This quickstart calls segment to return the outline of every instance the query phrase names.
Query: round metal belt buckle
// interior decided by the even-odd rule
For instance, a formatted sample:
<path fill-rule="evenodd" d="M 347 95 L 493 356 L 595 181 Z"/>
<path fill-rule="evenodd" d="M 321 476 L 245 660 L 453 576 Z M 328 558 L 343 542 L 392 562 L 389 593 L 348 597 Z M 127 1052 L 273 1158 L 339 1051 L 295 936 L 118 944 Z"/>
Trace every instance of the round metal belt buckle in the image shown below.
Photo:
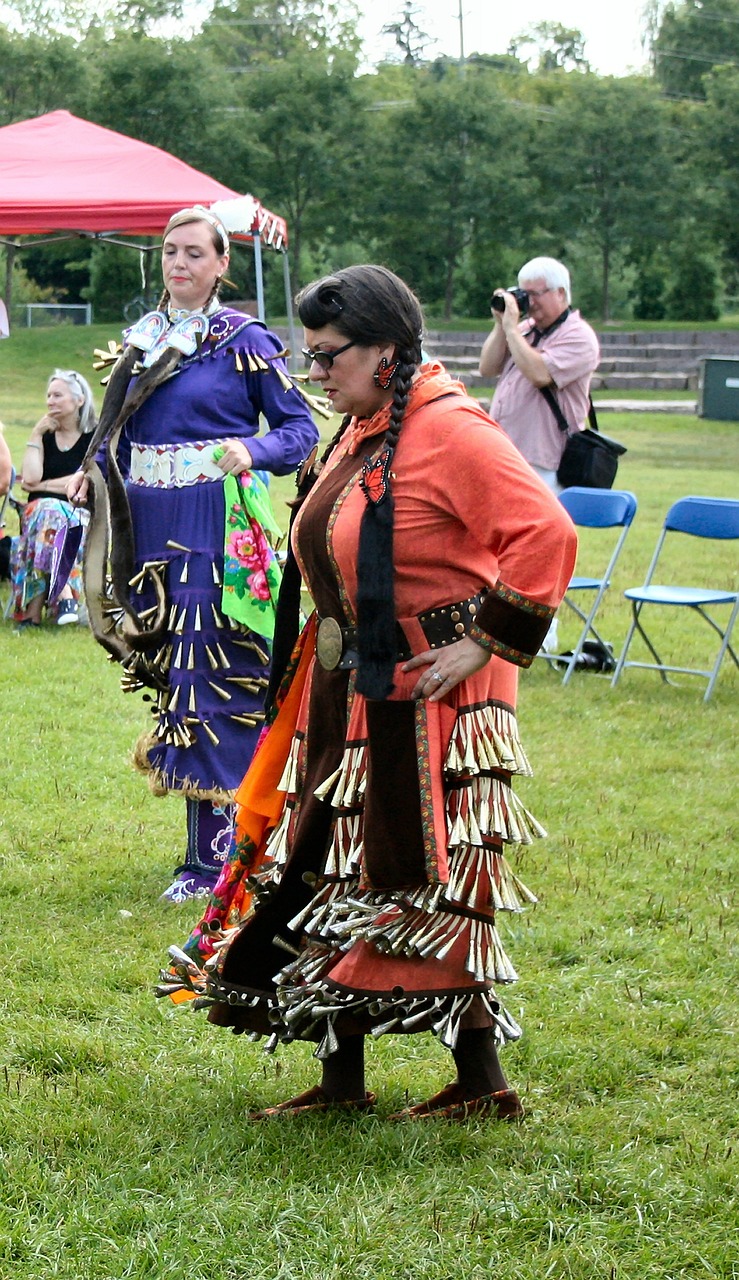
<path fill-rule="evenodd" d="M 316 655 L 322 667 L 328 671 L 334 670 L 339 664 L 343 649 L 343 639 L 341 627 L 334 618 L 327 617 L 322 619 L 319 625 L 316 638 Z"/>

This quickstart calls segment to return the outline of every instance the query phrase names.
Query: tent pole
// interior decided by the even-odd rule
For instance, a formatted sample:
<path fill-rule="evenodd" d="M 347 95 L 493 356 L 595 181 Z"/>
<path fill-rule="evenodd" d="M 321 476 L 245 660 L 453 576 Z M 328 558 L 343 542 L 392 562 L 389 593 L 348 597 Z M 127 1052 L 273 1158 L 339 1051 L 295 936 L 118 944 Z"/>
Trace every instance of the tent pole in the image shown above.
<path fill-rule="evenodd" d="M 257 297 L 257 303 L 258 319 L 264 323 L 265 317 L 263 268 L 260 236 L 257 230 L 253 235 Z"/>
<path fill-rule="evenodd" d="M 288 366 L 293 374 L 298 368 L 296 333 L 294 321 L 292 291 L 290 277 L 288 253 L 286 249 L 282 254 L 283 260 L 283 273 L 287 319 L 288 319 L 289 340 L 288 344 L 290 352 Z"/>
<path fill-rule="evenodd" d="M 16 251 L 16 246 L 9 242 L 6 242 L 6 269 L 5 292 L 5 301 L 8 317 L 10 317 L 12 300 L 12 288 L 13 264 Z"/>

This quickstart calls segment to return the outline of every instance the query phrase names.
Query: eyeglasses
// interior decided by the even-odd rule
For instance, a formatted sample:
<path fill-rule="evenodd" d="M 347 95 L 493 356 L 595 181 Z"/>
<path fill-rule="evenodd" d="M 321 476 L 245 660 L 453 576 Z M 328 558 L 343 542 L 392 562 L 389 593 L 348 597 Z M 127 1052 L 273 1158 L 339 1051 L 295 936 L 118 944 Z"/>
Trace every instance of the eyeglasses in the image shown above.
<path fill-rule="evenodd" d="M 357 344 L 353 339 L 342 346 L 331 352 L 306 348 L 302 348 L 302 354 L 305 359 L 308 369 L 315 361 L 325 371 L 329 371 L 336 357 Z"/>
<path fill-rule="evenodd" d="M 539 291 L 525 290 L 528 295 L 529 299 L 539 299 L 547 293 L 553 291 L 551 286 Z"/>

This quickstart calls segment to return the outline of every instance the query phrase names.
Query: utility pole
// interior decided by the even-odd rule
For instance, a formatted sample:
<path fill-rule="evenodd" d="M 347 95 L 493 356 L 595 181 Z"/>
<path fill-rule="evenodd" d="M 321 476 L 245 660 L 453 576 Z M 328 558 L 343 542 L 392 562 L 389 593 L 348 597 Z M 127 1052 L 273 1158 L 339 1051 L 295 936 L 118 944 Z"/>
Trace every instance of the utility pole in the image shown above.
<path fill-rule="evenodd" d="M 463 0 L 458 0 L 458 12 L 459 32 L 460 54 L 459 60 L 460 68 L 460 73 L 463 77 L 465 70 L 464 32 Z"/>

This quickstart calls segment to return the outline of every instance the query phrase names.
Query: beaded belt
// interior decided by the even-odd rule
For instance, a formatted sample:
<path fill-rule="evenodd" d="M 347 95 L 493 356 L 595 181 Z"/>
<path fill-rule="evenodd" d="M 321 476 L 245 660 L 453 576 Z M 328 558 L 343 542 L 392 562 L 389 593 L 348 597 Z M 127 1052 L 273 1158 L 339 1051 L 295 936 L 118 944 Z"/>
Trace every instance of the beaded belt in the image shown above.
<path fill-rule="evenodd" d="M 165 444 L 150 446 L 133 444 L 131 448 L 130 482 L 135 485 L 165 489 L 184 487 L 224 479 L 224 473 L 213 460 L 213 452 L 216 447 L 224 444 L 226 440 L 214 440 L 190 445 L 178 444 Z"/>
<path fill-rule="evenodd" d="M 488 590 L 484 588 L 467 600 L 438 607 L 418 615 L 416 620 L 420 625 L 430 649 L 442 648 L 462 638 L 475 618 Z M 320 619 L 316 640 L 316 655 L 321 666 L 326 670 L 357 668 L 359 661 L 358 648 L 358 631 L 356 626 L 342 626 L 335 618 L 325 617 Z M 396 659 L 400 662 L 409 660 L 412 654 L 407 638 L 400 623 L 396 623 L 397 650 Z"/>

